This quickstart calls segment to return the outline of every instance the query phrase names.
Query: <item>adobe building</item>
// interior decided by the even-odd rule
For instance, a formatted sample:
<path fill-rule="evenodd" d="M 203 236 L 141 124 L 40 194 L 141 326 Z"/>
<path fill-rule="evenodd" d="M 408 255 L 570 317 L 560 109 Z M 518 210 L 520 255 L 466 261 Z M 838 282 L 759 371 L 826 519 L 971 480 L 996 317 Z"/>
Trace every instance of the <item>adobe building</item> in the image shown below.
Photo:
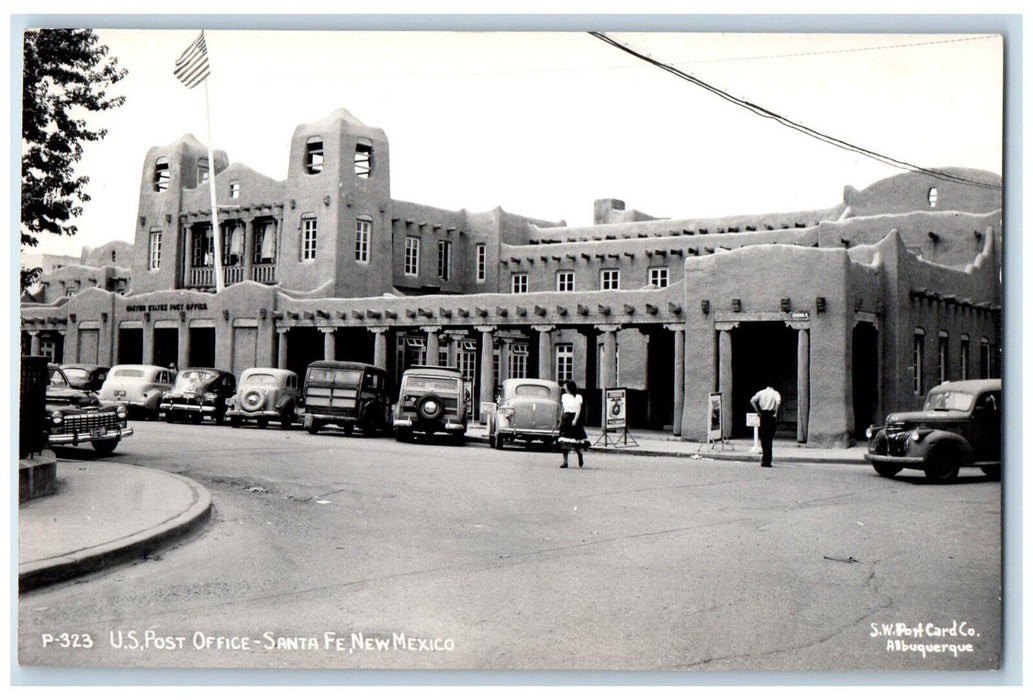
<path fill-rule="evenodd" d="M 699 219 L 662 218 L 627 209 L 619 199 L 596 200 L 593 225 L 577 227 L 501 211 L 451 211 L 391 198 L 389 144 L 382 130 L 367 126 L 343 109 L 295 129 L 286 181 L 271 180 L 217 151 L 211 164 L 205 146 L 190 135 L 146 153 L 132 250 L 109 251 L 132 260 L 128 268 L 112 266 L 101 251 L 91 265 L 70 266 L 46 275 L 40 293 L 22 296 L 22 352 L 45 352 L 60 361 L 218 366 L 238 373 L 251 366 L 280 366 L 300 373 L 315 359 L 359 360 L 383 366 L 397 379 L 413 363 L 458 366 L 473 386 L 475 414 L 506 377 L 574 378 L 586 396 L 590 422 L 599 425 L 602 387 L 627 388 L 630 428 L 660 429 L 693 441 L 707 439 L 711 393 L 721 394 L 723 436 L 747 436 L 748 399 L 770 375 L 784 398 L 783 434 L 814 445 L 848 444 L 888 410 L 917 407 L 928 388 L 943 380 L 1000 375 L 1002 228 L 1001 177 L 990 173 L 950 168 L 938 176 L 906 172 L 859 190 L 846 186 L 842 202 L 823 210 Z M 225 289 L 216 295 L 209 176 L 216 180 Z"/>

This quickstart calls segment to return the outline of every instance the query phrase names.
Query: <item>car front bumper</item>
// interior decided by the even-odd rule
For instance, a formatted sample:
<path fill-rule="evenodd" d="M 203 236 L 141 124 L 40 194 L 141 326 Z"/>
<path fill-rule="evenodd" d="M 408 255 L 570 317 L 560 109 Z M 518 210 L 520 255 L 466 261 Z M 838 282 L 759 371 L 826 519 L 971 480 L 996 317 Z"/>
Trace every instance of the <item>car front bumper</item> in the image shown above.
<path fill-rule="evenodd" d="M 87 432 L 55 433 L 51 433 L 48 437 L 49 444 L 54 445 L 76 445 L 97 440 L 106 440 L 119 439 L 133 435 L 134 431 L 131 427 L 126 426 L 115 428 L 105 428 L 100 430 Z"/>
<path fill-rule="evenodd" d="M 159 409 L 164 412 L 185 413 L 199 413 L 204 415 L 213 414 L 217 411 L 217 407 L 212 404 L 195 404 L 170 402 L 164 402 L 159 405 Z"/>
<path fill-rule="evenodd" d="M 409 418 L 396 418 L 393 422 L 394 428 L 413 429 L 426 432 L 435 432 L 466 433 L 466 425 L 459 423 L 446 420 L 444 423 L 438 422 L 431 422 L 416 420 Z"/>
<path fill-rule="evenodd" d="M 873 453 L 864 453 L 864 459 L 874 464 L 899 466 L 903 468 L 924 468 L 926 464 L 926 459 L 922 457 L 904 456 L 895 456 Z"/>

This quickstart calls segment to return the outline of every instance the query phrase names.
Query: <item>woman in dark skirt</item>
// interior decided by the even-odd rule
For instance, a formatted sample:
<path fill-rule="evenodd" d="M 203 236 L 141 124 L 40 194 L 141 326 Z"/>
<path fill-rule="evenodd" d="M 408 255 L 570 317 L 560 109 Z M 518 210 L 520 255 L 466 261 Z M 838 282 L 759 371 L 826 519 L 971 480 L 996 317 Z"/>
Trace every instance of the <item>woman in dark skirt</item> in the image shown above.
<path fill-rule="evenodd" d="M 561 468 L 568 468 L 568 452 L 573 449 L 577 453 L 579 467 L 583 466 L 583 459 L 582 450 L 590 446 L 583 426 L 584 414 L 582 397 L 578 392 L 576 383 L 570 379 L 562 385 L 561 403 L 562 413 L 558 443 L 562 451 L 563 461 Z"/>

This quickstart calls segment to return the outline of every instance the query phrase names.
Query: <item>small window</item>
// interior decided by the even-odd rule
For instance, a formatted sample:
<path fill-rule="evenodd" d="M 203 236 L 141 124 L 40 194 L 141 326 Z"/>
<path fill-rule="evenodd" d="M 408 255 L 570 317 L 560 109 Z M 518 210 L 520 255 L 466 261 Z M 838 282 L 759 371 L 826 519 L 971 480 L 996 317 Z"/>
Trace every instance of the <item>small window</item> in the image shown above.
<path fill-rule="evenodd" d="M 305 168 L 307 173 L 312 174 L 323 172 L 324 160 L 323 140 L 319 137 L 313 137 L 308 139 L 306 143 L 305 162 Z"/>
<path fill-rule="evenodd" d="M 161 253 L 162 233 L 161 229 L 152 229 L 150 233 L 149 242 L 149 253 L 148 257 L 150 270 L 156 270 L 160 269 Z"/>
<path fill-rule="evenodd" d="M 937 359 L 937 369 L 938 383 L 941 384 L 948 381 L 948 350 L 949 338 L 947 332 L 941 331 L 938 338 Z"/>
<path fill-rule="evenodd" d="M 476 278 L 478 282 L 484 282 L 486 279 L 486 244 L 478 244 L 476 247 Z"/>
<path fill-rule="evenodd" d="M 370 237 L 372 225 L 371 220 L 359 219 L 356 222 L 355 261 L 363 263 L 368 263 L 370 258 Z"/>
<path fill-rule="evenodd" d="M 657 267 L 649 269 L 649 284 L 656 287 L 661 288 L 667 287 L 669 283 L 669 272 L 667 267 Z"/>
<path fill-rule="evenodd" d="M 301 260 L 306 261 L 315 259 L 317 247 L 317 234 L 318 232 L 317 221 L 315 217 L 307 217 L 302 219 L 302 239 Z"/>
<path fill-rule="evenodd" d="M 938 193 L 937 188 L 933 187 L 928 190 L 928 202 L 931 208 L 936 208 L 938 199 Z"/>
<path fill-rule="evenodd" d="M 528 277 L 527 273 L 516 273 L 512 275 L 511 286 L 511 292 L 515 294 L 523 294 L 528 292 Z"/>
<path fill-rule="evenodd" d="M 202 184 L 207 182 L 209 177 L 209 164 L 207 159 L 199 159 L 197 166 L 197 181 L 198 185 Z"/>
<path fill-rule="evenodd" d="M 229 183 L 229 195 L 231 199 L 238 199 L 240 194 L 240 185 L 239 181 L 234 180 Z"/>
<path fill-rule="evenodd" d="M 983 336 L 980 341 L 980 378 L 986 379 L 992 377 L 992 347 L 989 338 Z"/>
<path fill-rule="evenodd" d="M 575 275 L 574 271 L 567 270 L 557 272 L 557 281 L 556 290 L 562 292 L 570 292 L 575 291 Z"/>
<path fill-rule="evenodd" d="M 158 157 L 155 163 L 153 182 L 154 192 L 164 192 L 168 189 L 170 178 L 170 166 L 166 157 Z"/>
<path fill-rule="evenodd" d="M 418 274 L 419 270 L 419 255 L 420 239 L 413 237 L 408 237 L 405 239 L 404 260 L 404 274 L 410 276 L 414 276 Z"/>
<path fill-rule="evenodd" d="M 600 286 L 602 290 L 616 290 L 620 288 L 620 271 L 617 269 L 601 269 Z"/>
<path fill-rule="evenodd" d="M 268 264 L 276 262 L 276 223 L 273 221 L 269 221 L 257 228 L 255 241 L 253 262 L 257 264 Z"/>
<path fill-rule="evenodd" d="M 962 334 L 960 338 L 960 356 L 959 360 L 960 364 L 960 378 L 963 380 L 970 379 L 969 370 L 970 337 L 966 334 Z"/>
<path fill-rule="evenodd" d="M 451 242 L 442 240 L 438 242 L 438 250 L 437 273 L 439 278 L 446 281 L 450 278 L 451 268 Z"/>
<path fill-rule="evenodd" d="M 369 139 L 359 138 L 356 144 L 354 159 L 354 171 L 356 176 L 363 179 L 367 179 L 371 176 L 373 168 L 373 147 L 372 143 Z"/>

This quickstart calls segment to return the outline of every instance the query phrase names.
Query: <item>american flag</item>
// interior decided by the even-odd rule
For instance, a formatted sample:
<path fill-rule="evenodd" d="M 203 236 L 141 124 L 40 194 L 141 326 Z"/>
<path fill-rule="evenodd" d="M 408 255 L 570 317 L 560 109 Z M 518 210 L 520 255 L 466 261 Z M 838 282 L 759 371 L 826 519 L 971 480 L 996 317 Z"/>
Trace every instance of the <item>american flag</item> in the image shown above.
<path fill-rule="evenodd" d="M 206 79 L 209 75 L 209 69 L 208 56 L 203 29 L 197 37 L 178 59 L 175 64 L 174 75 L 188 88 L 194 88 Z"/>

